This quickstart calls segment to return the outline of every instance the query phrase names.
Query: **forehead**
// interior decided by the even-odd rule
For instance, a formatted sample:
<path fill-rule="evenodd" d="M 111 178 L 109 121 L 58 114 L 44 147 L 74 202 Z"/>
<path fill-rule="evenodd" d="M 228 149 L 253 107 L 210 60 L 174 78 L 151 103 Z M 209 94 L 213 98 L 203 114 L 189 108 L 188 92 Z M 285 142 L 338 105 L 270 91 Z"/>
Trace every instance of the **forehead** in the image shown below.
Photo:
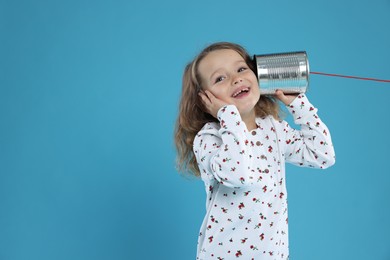
<path fill-rule="evenodd" d="M 233 50 L 229 49 L 224 49 L 220 50 L 217 50 L 213 51 L 208 54 L 200 61 L 199 66 L 199 71 L 201 74 L 208 73 L 206 72 L 212 73 L 216 70 L 223 68 L 231 64 L 241 62 L 245 62 L 244 58 L 237 52 Z"/>

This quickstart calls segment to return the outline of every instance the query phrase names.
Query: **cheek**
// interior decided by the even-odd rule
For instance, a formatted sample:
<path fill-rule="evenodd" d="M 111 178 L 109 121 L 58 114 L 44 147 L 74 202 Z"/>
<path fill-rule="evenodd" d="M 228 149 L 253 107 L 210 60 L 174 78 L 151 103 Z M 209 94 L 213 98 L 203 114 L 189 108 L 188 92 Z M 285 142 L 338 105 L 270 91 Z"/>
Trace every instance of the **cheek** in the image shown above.
<path fill-rule="evenodd" d="M 227 88 L 222 87 L 224 86 L 219 86 L 217 87 L 209 88 L 208 90 L 215 96 L 219 98 L 226 98 L 228 94 L 227 93 Z"/>
<path fill-rule="evenodd" d="M 259 86 L 259 84 L 257 76 L 253 74 L 253 76 L 252 80 L 253 84 L 257 84 L 255 85 Z"/>
<path fill-rule="evenodd" d="M 259 98 L 260 98 L 260 89 L 258 85 L 257 84 L 254 88 L 253 86 L 253 91 L 255 95 Z"/>

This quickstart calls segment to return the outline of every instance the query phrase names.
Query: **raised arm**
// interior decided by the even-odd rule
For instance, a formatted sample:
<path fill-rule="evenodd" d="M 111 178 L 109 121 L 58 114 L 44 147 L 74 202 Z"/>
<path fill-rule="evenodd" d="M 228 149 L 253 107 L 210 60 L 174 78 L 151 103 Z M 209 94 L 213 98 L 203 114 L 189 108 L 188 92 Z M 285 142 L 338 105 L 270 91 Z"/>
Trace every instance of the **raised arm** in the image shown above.
<path fill-rule="evenodd" d="M 332 166 L 335 162 L 335 154 L 330 134 L 328 128 L 321 120 L 317 114 L 317 110 L 309 101 L 305 95 L 301 94 L 294 99 L 287 107 L 289 111 L 293 116 L 296 124 L 300 125 L 301 129 L 297 130 L 290 127 L 288 123 L 284 122 L 285 142 L 285 155 L 286 161 L 297 165 L 324 169 Z"/>
<path fill-rule="evenodd" d="M 215 179 L 222 184 L 231 187 L 240 187 L 252 184 L 253 179 L 249 169 L 253 159 L 251 157 L 246 135 L 247 129 L 237 109 L 234 105 L 228 105 L 223 107 L 218 111 L 217 116 L 220 123 L 220 129 L 217 123 L 209 123 L 201 130 L 195 138 L 193 149 L 198 163 L 199 169 L 202 175 L 202 178 Z"/>

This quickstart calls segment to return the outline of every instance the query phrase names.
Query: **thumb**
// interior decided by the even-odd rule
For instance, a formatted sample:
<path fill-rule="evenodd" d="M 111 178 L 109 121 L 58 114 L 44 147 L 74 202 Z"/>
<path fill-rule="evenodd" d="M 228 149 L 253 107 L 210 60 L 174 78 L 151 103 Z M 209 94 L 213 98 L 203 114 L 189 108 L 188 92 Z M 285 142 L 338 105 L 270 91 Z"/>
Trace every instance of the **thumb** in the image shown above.
<path fill-rule="evenodd" d="M 276 90 L 275 94 L 277 98 L 278 99 L 284 103 L 284 104 L 288 104 L 289 103 L 289 99 L 285 96 L 282 90 Z"/>

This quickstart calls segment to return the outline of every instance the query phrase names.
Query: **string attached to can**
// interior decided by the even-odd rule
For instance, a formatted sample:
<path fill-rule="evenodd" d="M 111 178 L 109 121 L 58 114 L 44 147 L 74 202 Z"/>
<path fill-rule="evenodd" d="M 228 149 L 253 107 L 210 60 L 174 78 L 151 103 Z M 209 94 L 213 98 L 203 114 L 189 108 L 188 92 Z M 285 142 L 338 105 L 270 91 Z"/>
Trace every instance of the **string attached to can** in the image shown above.
<path fill-rule="evenodd" d="M 327 76 L 338 77 L 348 78 L 362 80 L 374 81 L 381 82 L 390 83 L 390 80 L 383 79 L 371 78 L 362 77 L 352 76 L 337 74 L 324 73 L 320 72 L 315 72 L 311 71 L 310 74 L 314 74 Z"/>

